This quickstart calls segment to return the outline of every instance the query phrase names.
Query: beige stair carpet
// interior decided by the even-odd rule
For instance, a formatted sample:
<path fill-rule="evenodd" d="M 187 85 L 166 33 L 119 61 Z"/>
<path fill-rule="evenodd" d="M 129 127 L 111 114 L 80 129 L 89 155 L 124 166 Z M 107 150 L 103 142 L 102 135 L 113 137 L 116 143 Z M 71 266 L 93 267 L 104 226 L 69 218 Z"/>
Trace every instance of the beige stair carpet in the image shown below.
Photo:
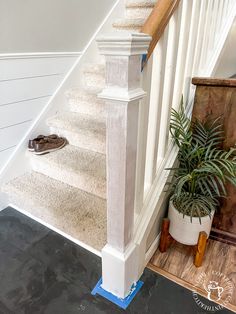
<path fill-rule="evenodd" d="M 96 94 L 90 93 L 80 88 L 75 88 L 68 90 L 65 95 L 67 99 L 68 103 L 68 107 L 69 111 L 93 116 L 97 116 L 103 118 L 107 117 L 106 116 L 106 106 L 105 102 L 101 99 L 98 98 Z"/>
<path fill-rule="evenodd" d="M 3 186 L 3 191 L 9 195 L 13 204 L 54 227 L 64 232 L 70 236 L 98 250 L 102 249 L 106 242 L 106 201 L 103 199 L 46 176 L 38 173 L 33 172 L 24 175 Z"/>
<path fill-rule="evenodd" d="M 60 112 L 55 116 L 49 118 L 47 122 L 51 132 L 67 138 L 69 145 L 58 151 L 42 156 L 36 156 L 30 155 L 31 164 L 34 171 L 17 178 L 3 186 L 3 191 L 8 194 L 10 202 L 35 217 L 74 238 L 100 251 L 106 243 L 106 185 L 105 162 L 106 143 L 105 102 L 97 98 L 97 94 L 105 87 L 105 72 L 104 59 L 100 58 L 95 58 L 101 62 L 97 64 L 92 63 L 85 65 L 82 70 L 81 86 L 68 90 L 65 95 L 68 101 L 64 112 Z M 113 23 L 114 28 L 127 32 L 139 32 L 155 4 L 155 0 L 126 0 L 125 15 Z"/>
<path fill-rule="evenodd" d="M 156 3 L 156 0 L 126 0 L 125 5 L 125 16 L 122 18 L 118 19 L 112 24 L 113 28 L 114 28 L 120 31 L 136 32 L 140 32 L 141 29 L 148 17 L 151 13 Z"/>
<path fill-rule="evenodd" d="M 106 198 L 106 157 L 105 155 L 82 149 L 71 145 L 67 145 L 62 149 L 51 154 L 47 154 L 39 156 L 32 153 L 27 154 L 31 161 L 32 169 L 37 172 L 47 175 L 55 179 L 103 198 Z"/>
<path fill-rule="evenodd" d="M 66 137 L 70 144 L 86 149 L 89 149 L 93 151 L 101 153 L 105 153 L 106 149 L 105 147 L 106 139 L 106 124 L 104 119 L 97 119 L 96 117 L 92 117 L 88 115 L 83 115 L 76 113 L 68 112 L 64 112 L 53 117 L 47 120 L 47 124 L 52 128 L 52 132 L 55 132 L 60 135 Z"/>
<path fill-rule="evenodd" d="M 123 19 L 118 19 L 112 24 L 113 28 L 114 28 L 120 31 L 121 30 L 129 31 L 129 32 L 133 31 L 136 32 L 140 32 L 141 29 L 145 22 L 145 19 L 141 18 L 135 19 L 125 18 L 121 18 Z"/>
<path fill-rule="evenodd" d="M 134 0 L 136 1 L 131 0 L 127 0 L 126 2 L 126 6 L 125 17 L 131 19 L 136 19 L 140 18 L 145 19 L 149 16 L 153 9 L 156 3 L 156 0 Z"/>

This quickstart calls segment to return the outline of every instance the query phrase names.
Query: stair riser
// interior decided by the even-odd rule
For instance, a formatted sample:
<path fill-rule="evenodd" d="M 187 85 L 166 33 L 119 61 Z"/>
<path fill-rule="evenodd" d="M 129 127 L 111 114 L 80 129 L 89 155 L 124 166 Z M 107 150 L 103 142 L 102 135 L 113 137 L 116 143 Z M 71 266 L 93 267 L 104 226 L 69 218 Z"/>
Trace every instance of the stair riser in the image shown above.
<path fill-rule="evenodd" d="M 140 32 L 141 30 L 141 26 L 139 27 L 133 27 L 129 26 L 131 27 L 117 25 L 113 25 L 113 29 L 119 31 L 123 31 L 127 33 L 134 32 Z"/>
<path fill-rule="evenodd" d="M 105 84 L 105 77 L 104 73 L 98 73 L 84 72 L 83 75 L 83 87 L 86 89 L 94 88 L 99 92 L 104 88 Z"/>
<path fill-rule="evenodd" d="M 83 133 L 77 133 L 68 131 L 64 129 L 54 128 L 56 127 L 50 127 L 51 134 L 52 133 L 64 137 L 68 140 L 69 144 L 85 149 L 104 154 L 106 153 L 106 146 L 105 139 L 82 134 Z"/>
<path fill-rule="evenodd" d="M 140 18 L 147 19 L 151 12 L 152 12 L 153 8 L 151 7 L 141 7 L 137 8 L 126 8 L 125 13 L 125 17 L 128 18 L 133 19 Z"/>
<path fill-rule="evenodd" d="M 67 169 L 61 165 L 61 167 L 55 164 L 48 163 L 42 160 L 42 161 L 38 158 L 31 157 L 30 162 L 33 170 L 40 173 L 50 177 L 54 179 L 65 183 L 76 188 L 78 188 L 84 191 L 105 199 L 106 197 L 106 182 L 103 180 L 99 180 L 92 177 L 82 172 L 78 172 L 76 173 L 71 170 Z"/>
<path fill-rule="evenodd" d="M 74 99 L 69 99 L 68 102 L 68 107 L 71 112 L 75 112 L 78 113 L 83 114 L 100 117 L 105 118 L 106 116 L 106 107 L 104 102 L 100 101 L 95 102 L 91 103 Z"/>

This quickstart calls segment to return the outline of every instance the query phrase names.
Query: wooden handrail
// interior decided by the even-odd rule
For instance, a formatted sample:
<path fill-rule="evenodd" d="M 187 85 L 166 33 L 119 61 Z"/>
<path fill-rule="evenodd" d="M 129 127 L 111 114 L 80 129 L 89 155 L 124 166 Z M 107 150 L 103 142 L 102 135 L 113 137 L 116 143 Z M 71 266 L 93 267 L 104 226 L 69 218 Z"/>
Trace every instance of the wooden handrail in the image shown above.
<path fill-rule="evenodd" d="M 141 30 L 141 32 L 149 35 L 153 38 L 150 44 L 146 61 L 148 60 L 152 53 L 157 43 L 161 37 L 171 17 L 178 6 L 180 0 L 158 0 L 152 12 L 143 26 Z"/>

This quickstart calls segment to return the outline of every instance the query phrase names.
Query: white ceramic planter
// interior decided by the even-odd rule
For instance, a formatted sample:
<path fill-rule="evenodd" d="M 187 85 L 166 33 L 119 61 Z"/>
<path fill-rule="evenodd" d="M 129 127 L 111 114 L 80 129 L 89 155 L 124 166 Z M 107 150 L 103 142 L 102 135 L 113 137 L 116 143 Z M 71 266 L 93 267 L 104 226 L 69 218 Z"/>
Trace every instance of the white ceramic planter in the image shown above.
<path fill-rule="evenodd" d="M 179 213 L 177 209 L 176 209 L 173 204 L 171 200 L 169 204 L 168 218 L 170 219 L 170 223 L 169 232 L 174 239 L 179 242 L 183 244 L 190 245 L 196 245 L 198 241 L 199 234 L 201 231 L 205 231 L 209 237 L 210 232 L 214 214 L 213 211 L 211 217 L 207 216 L 201 218 L 201 225 L 198 217 L 193 217 L 191 223 L 190 216 L 185 215 L 183 219 L 183 213 Z"/>

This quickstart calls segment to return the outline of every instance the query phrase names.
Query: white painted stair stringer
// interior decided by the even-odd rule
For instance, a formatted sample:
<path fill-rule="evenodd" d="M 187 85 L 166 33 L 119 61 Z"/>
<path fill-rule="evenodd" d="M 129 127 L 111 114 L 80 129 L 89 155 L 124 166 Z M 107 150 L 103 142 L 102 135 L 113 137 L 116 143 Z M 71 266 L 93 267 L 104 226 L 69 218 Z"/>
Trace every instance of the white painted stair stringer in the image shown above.
<path fill-rule="evenodd" d="M 162 219 L 164 215 L 167 202 L 167 194 L 165 190 L 165 186 L 169 179 L 170 174 L 170 170 L 165 169 L 173 167 L 176 161 L 178 151 L 171 141 L 167 150 L 166 156 L 160 165 L 156 175 L 156 177 L 145 199 L 142 210 L 136 219 L 134 229 L 134 242 L 138 247 L 139 273 L 141 277 L 142 272 L 143 274 L 144 269 L 157 249 L 159 244 L 160 236 L 159 230 Z M 157 220 L 159 221 L 159 228 L 156 229 L 156 232 L 150 245 L 147 248 L 147 240 L 150 233 Z M 187 113 L 191 114 L 195 93 L 194 88 L 190 93 L 188 105 L 186 111 Z"/>

